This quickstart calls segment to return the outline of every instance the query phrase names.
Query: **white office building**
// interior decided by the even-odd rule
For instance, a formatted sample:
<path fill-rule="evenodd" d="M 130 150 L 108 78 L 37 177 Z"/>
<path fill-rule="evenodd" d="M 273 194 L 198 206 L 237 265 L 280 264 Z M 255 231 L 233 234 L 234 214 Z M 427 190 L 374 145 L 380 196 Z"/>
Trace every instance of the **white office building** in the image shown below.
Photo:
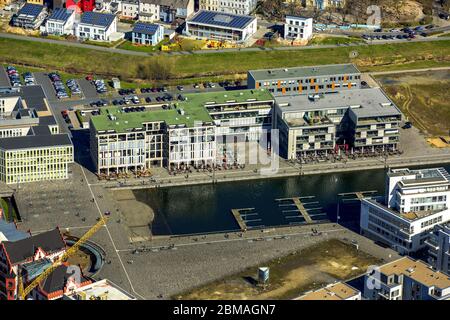
<path fill-rule="evenodd" d="M 450 221 L 450 175 L 442 168 L 413 170 L 405 169 L 393 169 L 387 174 L 386 183 L 386 195 L 384 201 L 366 198 L 362 200 L 360 225 L 362 234 L 387 244 L 402 254 L 408 254 L 426 247 L 426 241 L 430 235 L 430 231 L 437 225 Z"/>
<path fill-rule="evenodd" d="M 252 13 L 255 9 L 257 4 L 257 0 L 199 0 L 199 6 L 201 10 L 207 10 L 227 13 L 243 15 L 248 15 Z"/>
<path fill-rule="evenodd" d="M 313 18 L 306 18 L 298 16 L 291 15 L 287 15 L 285 19 L 284 31 L 284 35 L 285 39 L 294 41 L 299 40 L 307 40 L 311 39 L 313 31 Z"/>

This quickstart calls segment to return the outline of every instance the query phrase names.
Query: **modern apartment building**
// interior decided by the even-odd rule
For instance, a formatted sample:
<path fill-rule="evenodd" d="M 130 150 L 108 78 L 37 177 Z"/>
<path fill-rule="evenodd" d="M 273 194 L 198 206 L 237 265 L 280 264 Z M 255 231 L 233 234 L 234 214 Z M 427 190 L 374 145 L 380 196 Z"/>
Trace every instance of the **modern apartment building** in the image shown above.
<path fill-rule="evenodd" d="M 336 282 L 325 287 L 317 290 L 310 291 L 301 296 L 294 300 L 309 300 L 332 301 L 357 300 L 361 300 L 361 292 L 347 284 L 342 282 Z"/>
<path fill-rule="evenodd" d="M 15 184 L 46 180 L 67 179 L 69 174 L 69 166 L 73 161 L 73 146 L 68 134 L 60 134 L 57 123 L 49 108 L 43 91 L 40 86 L 28 86 L 17 89 L 5 88 L 0 90 L 0 180 L 8 184 Z"/>
<path fill-rule="evenodd" d="M 239 15 L 212 11 L 200 10 L 191 17 L 186 20 L 185 34 L 192 37 L 202 39 L 236 42 L 246 42 L 257 30 L 257 18 L 253 16 Z"/>
<path fill-rule="evenodd" d="M 362 200 L 360 226 L 362 234 L 371 238 L 385 243 L 401 254 L 408 254 L 426 247 L 426 242 L 430 237 L 430 233 L 436 225 L 443 224 L 450 221 L 450 177 L 444 168 L 439 168 L 412 170 L 406 168 L 402 169 L 391 169 L 386 176 L 386 194 L 383 200 L 366 198 Z"/>
<path fill-rule="evenodd" d="M 435 270 L 438 270 L 448 274 L 450 273 L 450 224 L 444 224 L 442 225 L 436 225 L 431 233 L 429 238 L 425 242 L 428 248 L 428 262 L 432 265 Z"/>
<path fill-rule="evenodd" d="M 293 95 L 279 96 L 275 97 L 276 105 L 274 120 L 275 126 L 279 130 L 280 138 L 280 155 L 287 159 L 298 159 L 308 155 L 327 154 L 334 151 L 337 145 L 344 145 L 347 149 L 373 151 L 377 148 L 388 150 L 396 150 L 398 143 L 398 125 L 401 119 L 402 115 L 398 108 L 391 102 L 381 89 L 376 88 L 356 89 L 325 94 Z"/>
<path fill-rule="evenodd" d="M 110 41 L 111 34 L 117 32 L 117 19 L 115 15 L 96 12 L 84 12 L 81 16 L 80 21 L 76 27 L 76 36 L 81 39 L 84 40 Z"/>
<path fill-rule="evenodd" d="M 404 257 L 389 263 L 385 264 L 365 275 L 364 283 L 363 298 L 371 300 L 450 300 L 450 279 L 449 275 L 439 271 L 434 271 L 431 266 L 419 260 L 415 260 L 409 257 Z"/>
<path fill-rule="evenodd" d="M 139 6 L 140 1 L 138 0 L 121 0 L 121 13 L 120 15 L 125 18 L 131 19 L 135 19 L 138 17 L 139 13 L 139 9 L 140 5 Z"/>
<path fill-rule="evenodd" d="M 11 24 L 16 27 L 19 27 L 27 29 L 38 29 L 43 22 L 47 15 L 47 9 L 42 5 L 30 3 L 25 3 L 19 10 L 11 19 Z"/>
<path fill-rule="evenodd" d="M 58 8 L 53 10 L 52 14 L 48 17 L 45 23 L 45 29 L 48 34 L 57 35 L 70 35 L 74 34 L 75 11 L 70 10 L 63 8 Z"/>
<path fill-rule="evenodd" d="M 271 92 L 274 96 L 319 93 L 343 91 L 361 87 L 361 73 L 354 64 L 338 64 L 336 65 L 330 65 L 273 69 L 253 70 L 248 71 L 247 82 L 248 88 L 255 89 L 263 88 Z"/>
<path fill-rule="evenodd" d="M 102 108 L 100 115 L 91 117 L 90 131 L 91 135 L 91 153 L 98 174 L 109 174 L 124 171 L 137 171 L 157 166 L 174 167 L 191 164 L 197 165 L 208 164 L 214 164 L 221 159 L 221 147 L 227 140 L 223 137 L 230 136 L 240 141 L 256 141 L 264 129 L 270 129 L 272 125 L 272 118 L 273 100 L 270 94 L 263 90 L 242 90 L 243 91 L 215 92 L 184 95 L 184 100 L 164 108 L 159 105 Z"/>
<path fill-rule="evenodd" d="M 250 15 L 256 8 L 257 0 L 199 0 L 199 6 L 200 10 L 205 10 L 221 12 L 233 14 L 244 15 Z"/>
<path fill-rule="evenodd" d="M 284 38 L 288 40 L 294 40 L 292 41 L 301 40 L 307 41 L 312 38 L 313 28 L 313 18 L 307 18 L 298 16 L 290 15 L 285 16 L 284 34 Z"/>
<path fill-rule="evenodd" d="M 164 37 L 164 28 L 162 25 L 145 23 L 143 22 L 138 22 L 134 24 L 132 32 L 132 43 L 136 44 L 147 45 L 155 45 L 162 41 Z"/>

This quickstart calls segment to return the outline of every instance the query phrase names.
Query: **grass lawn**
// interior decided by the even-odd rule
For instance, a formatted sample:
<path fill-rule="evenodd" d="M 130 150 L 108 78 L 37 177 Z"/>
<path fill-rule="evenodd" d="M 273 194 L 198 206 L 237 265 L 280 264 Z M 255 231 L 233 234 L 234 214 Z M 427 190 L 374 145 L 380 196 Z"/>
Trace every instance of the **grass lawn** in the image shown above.
<path fill-rule="evenodd" d="M 160 47 L 159 45 L 151 46 L 135 45 L 131 43 L 132 42 L 127 40 L 120 45 L 116 48 L 121 49 L 134 51 L 143 52 L 158 52 L 160 51 Z"/>
<path fill-rule="evenodd" d="M 365 45 L 350 47 L 323 48 L 275 51 L 249 52 L 233 52 L 168 56 L 164 56 L 168 63 L 173 63 L 175 72 L 172 76 L 173 80 L 220 76 L 226 78 L 232 78 L 238 75 L 245 75 L 247 70 L 271 67 L 285 67 L 353 62 L 363 71 L 401 70 L 406 69 L 433 67 L 450 65 L 450 39 L 445 41 L 396 43 L 369 46 Z M 10 39 L 0 39 L 0 63 L 7 63 L 24 64 L 49 70 L 53 69 L 72 74 L 85 74 L 92 73 L 106 77 L 119 76 L 125 81 L 136 79 L 138 65 L 144 63 L 151 63 L 154 57 L 140 57 L 61 45 Z M 356 58 L 352 56 L 352 52 L 357 52 Z"/>
<path fill-rule="evenodd" d="M 359 43 L 363 43 L 363 41 L 361 38 L 353 37 L 343 37 L 323 36 L 316 36 L 307 44 L 310 45 L 333 45 L 342 44 Z"/>
<path fill-rule="evenodd" d="M 273 299 L 291 299 L 299 296 L 307 291 L 317 289 L 328 283 L 338 280 L 347 280 L 363 274 L 370 265 L 380 264 L 380 260 L 358 250 L 353 246 L 335 239 L 331 239 L 317 244 L 291 254 L 248 269 L 242 272 L 211 283 L 174 297 L 181 300 L 185 299 L 200 300 L 206 299 L 235 300 L 241 300 L 254 299 L 258 300 Z M 270 274 L 269 283 L 265 289 L 255 286 L 257 268 L 264 265 L 270 267 Z"/>

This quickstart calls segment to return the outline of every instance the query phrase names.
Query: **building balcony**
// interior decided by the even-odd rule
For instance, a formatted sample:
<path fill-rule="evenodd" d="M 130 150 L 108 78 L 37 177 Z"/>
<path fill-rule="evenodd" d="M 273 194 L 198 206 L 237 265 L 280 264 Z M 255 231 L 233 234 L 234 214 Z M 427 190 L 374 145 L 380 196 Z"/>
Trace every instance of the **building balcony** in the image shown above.
<path fill-rule="evenodd" d="M 436 242 L 431 239 L 428 239 L 424 241 L 425 244 L 431 248 L 430 252 L 434 251 L 438 251 L 440 248 L 439 246 Z"/>

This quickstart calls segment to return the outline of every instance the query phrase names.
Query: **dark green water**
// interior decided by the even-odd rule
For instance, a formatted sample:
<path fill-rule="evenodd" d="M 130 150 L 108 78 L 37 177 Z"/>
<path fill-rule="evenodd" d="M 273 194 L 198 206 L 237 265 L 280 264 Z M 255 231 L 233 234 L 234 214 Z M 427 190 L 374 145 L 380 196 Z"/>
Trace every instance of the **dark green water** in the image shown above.
<path fill-rule="evenodd" d="M 279 178 L 260 180 L 201 185 L 141 190 L 134 191 L 137 199 L 148 204 L 155 210 L 156 218 L 151 228 L 154 235 L 171 234 L 187 234 L 237 230 L 238 226 L 230 210 L 234 208 L 255 208 L 256 215 L 247 216 L 247 226 L 252 227 L 266 227 L 302 223 L 303 219 L 294 212 L 282 212 L 293 208 L 279 206 L 275 199 L 300 196 L 315 196 L 314 200 L 304 200 L 305 202 L 312 201 L 318 201 L 318 205 L 311 205 L 322 207 L 321 211 L 326 213 L 326 216 L 318 216 L 317 220 L 327 219 L 331 221 L 336 221 L 337 197 L 338 193 L 372 190 L 377 190 L 379 196 L 384 193 L 385 170 L 380 169 L 346 173 L 340 173 L 313 175 L 299 177 Z M 340 204 L 340 221 L 358 224 L 359 214 L 359 206 L 357 202 L 346 202 Z M 450 165 L 443 166 L 450 172 Z"/>

